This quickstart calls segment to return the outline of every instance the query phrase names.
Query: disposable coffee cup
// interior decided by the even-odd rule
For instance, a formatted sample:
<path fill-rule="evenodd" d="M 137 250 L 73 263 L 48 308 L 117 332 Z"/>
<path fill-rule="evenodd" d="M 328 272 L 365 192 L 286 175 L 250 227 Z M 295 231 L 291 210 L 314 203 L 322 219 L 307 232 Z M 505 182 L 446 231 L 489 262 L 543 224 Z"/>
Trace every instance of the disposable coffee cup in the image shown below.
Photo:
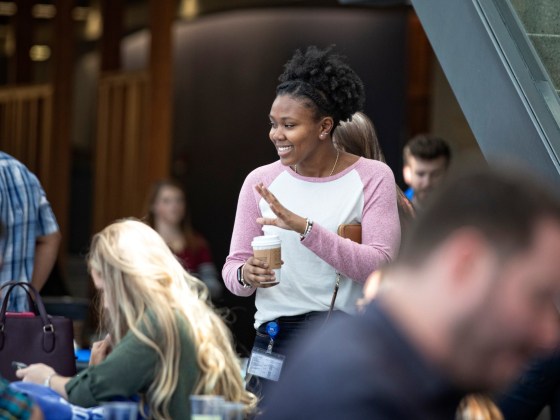
<path fill-rule="evenodd" d="M 281 239 L 275 235 L 268 236 L 259 236 L 254 238 L 251 244 L 254 251 L 254 257 L 265 263 L 274 271 L 275 281 L 262 282 L 261 284 L 279 283 L 281 279 L 281 268 L 282 264 L 281 257 Z M 272 276 L 264 276 L 268 278 Z"/>

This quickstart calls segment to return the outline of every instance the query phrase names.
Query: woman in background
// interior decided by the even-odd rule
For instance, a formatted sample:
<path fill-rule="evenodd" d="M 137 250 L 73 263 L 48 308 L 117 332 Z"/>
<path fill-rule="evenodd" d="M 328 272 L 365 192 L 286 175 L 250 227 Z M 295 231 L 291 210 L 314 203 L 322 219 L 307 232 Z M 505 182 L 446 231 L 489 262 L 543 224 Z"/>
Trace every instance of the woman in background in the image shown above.
<path fill-rule="evenodd" d="M 104 323 L 110 333 L 105 340 L 94 345 L 89 368 L 73 378 L 58 376 L 52 368 L 42 364 L 36 364 L 16 372 L 22 380 L 49 386 L 72 404 L 84 407 L 91 407 L 120 398 L 130 399 L 138 395 L 142 398 L 141 408 L 147 406 L 150 418 L 179 420 L 189 416 L 190 410 L 189 395 L 223 395 L 227 400 L 245 403 L 250 411 L 256 403 L 255 396 L 245 391 L 240 371 L 240 362 L 233 348 L 231 333 L 222 320 L 206 303 L 207 289 L 201 282 L 186 272 L 159 235 L 152 229 L 140 221 L 124 220 L 112 224 L 93 237 L 88 266 L 96 287 L 102 294 L 102 308 Z"/>
<path fill-rule="evenodd" d="M 349 121 L 342 121 L 333 136 L 333 142 L 338 149 L 342 151 L 369 159 L 380 161 L 386 164 L 386 161 L 379 142 L 375 128 L 371 120 L 362 112 L 356 112 Z M 412 221 L 415 217 L 415 212 L 412 204 L 400 188 L 396 185 L 397 197 L 397 203 L 401 228 L 401 236 L 404 237 Z"/>
<path fill-rule="evenodd" d="M 189 210 L 186 200 L 186 196 L 181 184 L 172 180 L 161 180 L 154 184 L 150 193 L 147 214 L 145 218 L 146 223 L 160 234 L 171 250 L 178 258 L 185 269 L 191 274 L 203 281 L 209 289 L 212 300 L 218 299 L 221 295 L 224 288 L 212 259 L 207 241 L 193 229 Z"/>

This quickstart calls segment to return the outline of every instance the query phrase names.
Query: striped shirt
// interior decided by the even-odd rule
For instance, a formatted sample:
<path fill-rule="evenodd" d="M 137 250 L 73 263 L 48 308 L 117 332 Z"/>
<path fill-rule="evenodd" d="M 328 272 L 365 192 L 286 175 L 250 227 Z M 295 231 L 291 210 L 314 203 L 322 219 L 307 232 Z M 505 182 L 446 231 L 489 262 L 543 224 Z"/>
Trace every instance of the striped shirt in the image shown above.
<path fill-rule="evenodd" d="M 10 281 L 18 281 L 30 283 L 32 277 L 34 262 L 36 238 L 57 232 L 58 226 L 44 191 L 37 177 L 26 168 L 23 164 L 7 154 L 0 152 L 0 219 L 5 228 L 0 240 L 0 252 L 2 259 L 2 264 L 0 270 L 0 286 Z M 17 288 L 12 291 L 8 305 L 8 310 L 18 312 L 27 310 L 27 299 L 23 288 Z"/>
<path fill-rule="evenodd" d="M 32 414 L 33 404 L 31 400 L 25 395 L 12 390 L 9 387 L 9 383 L 4 379 L 0 377 L 0 419 L 5 420 L 26 420 L 30 418 Z"/>

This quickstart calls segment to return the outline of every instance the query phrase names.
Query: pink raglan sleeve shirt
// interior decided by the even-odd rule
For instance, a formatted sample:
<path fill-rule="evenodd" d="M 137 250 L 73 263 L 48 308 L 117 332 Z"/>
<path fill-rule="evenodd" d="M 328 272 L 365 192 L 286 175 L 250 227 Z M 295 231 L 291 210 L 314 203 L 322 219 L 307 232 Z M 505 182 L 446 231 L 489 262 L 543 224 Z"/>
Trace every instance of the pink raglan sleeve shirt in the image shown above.
<path fill-rule="evenodd" d="M 362 245 L 338 236 L 335 232 L 315 223 L 309 235 L 300 243 L 321 259 L 343 275 L 359 283 L 364 283 L 370 274 L 384 264 L 396 257 L 400 243 L 400 225 L 398 216 L 395 181 L 392 172 L 388 166 L 379 162 L 362 159 L 356 166 L 363 189 L 363 208 L 361 221 L 362 229 Z M 251 243 L 254 237 L 263 235 L 262 227 L 256 223 L 256 219 L 262 216 L 259 204 L 261 197 L 253 187 L 259 182 L 263 182 L 267 188 L 284 169 L 279 163 L 257 168 L 246 179 L 240 193 L 230 251 L 222 273 L 226 285 L 231 292 L 240 296 L 249 296 L 257 289 L 244 289 L 237 280 L 237 269 L 247 261 L 253 254 Z"/>

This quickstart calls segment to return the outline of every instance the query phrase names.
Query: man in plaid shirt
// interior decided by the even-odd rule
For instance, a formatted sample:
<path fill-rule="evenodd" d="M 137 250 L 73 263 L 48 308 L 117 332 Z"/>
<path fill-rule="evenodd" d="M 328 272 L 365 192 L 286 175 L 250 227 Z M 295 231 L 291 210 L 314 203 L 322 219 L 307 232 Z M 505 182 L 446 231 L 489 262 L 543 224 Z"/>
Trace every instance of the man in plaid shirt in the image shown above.
<path fill-rule="evenodd" d="M 3 260 L 3 265 L 0 271 L 0 286 L 10 281 L 17 281 L 30 283 L 39 290 L 43 287 L 52 269 L 56 259 L 61 238 L 56 220 L 39 181 L 23 164 L 7 154 L 0 152 L 0 220 L 5 228 L 4 234 L 0 239 L 0 255 Z M 10 295 L 8 310 L 18 312 L 26 311 L 28 306 L 25 291 L 21 288 L 17 288 Z"/>

